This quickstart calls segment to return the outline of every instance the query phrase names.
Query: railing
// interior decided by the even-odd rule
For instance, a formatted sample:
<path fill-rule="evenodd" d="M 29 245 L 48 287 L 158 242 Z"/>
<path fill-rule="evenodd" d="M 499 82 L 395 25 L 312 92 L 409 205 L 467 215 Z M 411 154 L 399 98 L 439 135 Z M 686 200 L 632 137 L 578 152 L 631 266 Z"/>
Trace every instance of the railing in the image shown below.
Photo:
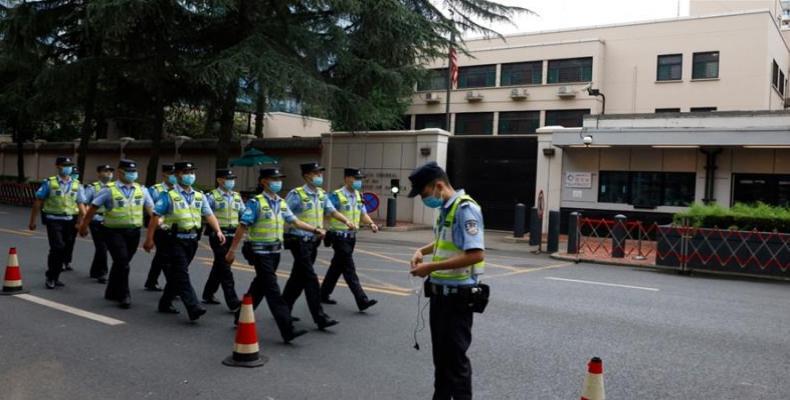
<path fill-rule="evenodd" d="M 27 206 L 32 205 L 35 198 L 35 193 L 41 183 L 24 183 L 4 182 L 0 182 L 0 203 L 15 205 Z"/>

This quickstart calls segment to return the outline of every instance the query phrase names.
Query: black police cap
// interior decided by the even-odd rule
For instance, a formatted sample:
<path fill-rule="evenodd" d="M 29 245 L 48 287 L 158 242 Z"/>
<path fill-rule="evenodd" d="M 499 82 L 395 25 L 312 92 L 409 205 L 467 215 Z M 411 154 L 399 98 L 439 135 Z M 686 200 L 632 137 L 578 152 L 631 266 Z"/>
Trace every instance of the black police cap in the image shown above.
<path fill-rule="evenodd" d="M 182 162 L 178 162 L 174 163 L 174 171 L 187 171 L 197 169 L 192 162 L 186 161 L 180 161 Z"/>
<path fill-rule="evenodd" d="M 235 179 L 236 177 L 230 169 L 217 169 L 216 172 L 216 178 Z"/>
<path fill-rule="evenodd" d="M 119 169 L 123 169 L 127 171 L 133 171 L 137 170 L 137 164 L 135 161 L 129 160 L 120 160 L 118 166 Z"/>
<path fill-rule="evenodd" d="M 173 164 L 162 164 L 161 168 L 161 172 L 170 174 L 174 172 L 175 170 L 175 168 Z"/>
<path fill-rule="evenodd" d="M 259 179 L 270 178 L 283 178 L 287 176 L 283 174 L 282 174 L 280 170 L 277 168 L 262 168 L 264 169 L 260 169 L 260 172 Z"/>
<path fill-rule="evenodd" d="M 411 190 L 408 195 L 409 198 L 413 198 L 421 193 L 425 186 L 437 179 L 445 177 L 446 173 L 435 161 L 431 161 L 415 169 L 408 177 L 412 186 Z"/>
<path fill-rule="evenodd" d="M 98 165 L 96 171 L 100 173 L 103 172 L 110 171 L 114 171 L 114 169 L 111 165 L 107 164 Z"/>
<path fill-rule="evenodd" d="M 364 178 L 366 176 L 362 173 L 361 169 L 351 168 L 345 168 L 344 171 L 344 177 Z"/>
<path fill-rule="evenodd" d="M 55 164 L 58 166 L 72 166 L 75 164 L 74 163 L 71 157 L 67 156 L 57 156 Z"/>
<path fill-rule="evenodd" d="M 309 162 L 311 163 L 306 163 L 300 164 L 301 173 L 304 174 L 310 173 L 316 171 L 325 171 L 324 167 L 320 166 L 320 164 L 316 162 Z"/>

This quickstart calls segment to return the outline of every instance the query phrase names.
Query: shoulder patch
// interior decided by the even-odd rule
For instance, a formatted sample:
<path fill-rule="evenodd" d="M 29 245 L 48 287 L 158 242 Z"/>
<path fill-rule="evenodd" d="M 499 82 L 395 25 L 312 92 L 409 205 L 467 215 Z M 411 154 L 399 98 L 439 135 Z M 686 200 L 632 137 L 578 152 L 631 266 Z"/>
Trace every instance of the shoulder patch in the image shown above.
<path fill-rule="evenodd" d="M 464 228 L 467 234 L 472 235 L 477 235 L 479 232 L 479 225 L 477 220 L 468 220 L 464 222 Z"/>

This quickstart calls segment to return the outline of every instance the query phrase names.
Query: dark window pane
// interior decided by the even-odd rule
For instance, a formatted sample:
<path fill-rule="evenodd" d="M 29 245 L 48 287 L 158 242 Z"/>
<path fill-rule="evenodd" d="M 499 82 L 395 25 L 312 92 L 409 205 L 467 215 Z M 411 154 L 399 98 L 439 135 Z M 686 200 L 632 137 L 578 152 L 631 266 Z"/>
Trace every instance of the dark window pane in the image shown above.
<path fill-rule="evenodd" d="M 426 78 L 418 83 L 418 91 L 439 90 L 447 90 L 447 68 L 442 69 L 437 69 L 429 70 Z"/>
<path fill-rule="evenodd" d="M 521 111 L 517 112 L 499 112 L 499 134 L 529 134 L 534 133 L 539 128 L 540 116 L 540 111 Z"/>
<path fill-rule="evenodd" d="M 503 86 L 529 84 L 540 84 L 542 80 L 542 61 L 537 61 L 535 62 L 516 63 L 508 64 L 502 64 L 501 69 L 501 85 Z"/>
<path fill-rule="evenodd" d="M 790 206 L 790 175 L 770 174 L 733 174 L 733 203 L 749 203 L 762 202 L 768 204 L 780 206 Z"/>
<path fill-rule="evenodd" d="M 657 80 L 661 81 L 668 80 L 678 80 L 682 79 L 682 55 L 678 54 L 672 55 L 664 55 L 658 56 L 657 76 Z"/>
<path fill-rule="evenodd" d="M 550 110 L 546 111 L 546 126 L 553 126 L 557 125 L 565 127 L 581 127 L 582 125 L 584 115 L 590 114 L 590 109 L 582 109 L 580 110 Z"/>
<path fill-rule="evenodd" d="M 493 113 L 457 113 L 455 119 L 455 135 L 489 135 L 493 134 Z"/>
<path fill-rule="evenodd" d="M 715 107 L 691 107 L 690 110 L 690 112 L 712 112 L 717 110 L 717 108 Z"/>
<path fill-rule="evenodd" d="M 548 64 L 548 83 L 560 83 L 583 82 L 589 82 L 592 78 L 592 57 L 569 59 L 557 60 L 550 60 Z"/>
<path fill-rule="evenodd" d="M 657 108 L 656 110 L 655 108 L 655 113 L 675 113 L 680 112 L 680 108 Z"/>
<path fill-rule="evenodd" d="M 629 172 L 621 171 L 601 171 L 599 175 L 599 179 L 598 202 L 607 203 L 621 203 L 626 204 L 630 203 L 630 191 Z"/>
<path fill-rule="evenodd" d="M 780 71 L 779 82 L 779 92 L 783 95 L 784 95 L 785 85 L 785 76 L 783 71 Z"/>
<path fill-rule="evenodd" d="M 416 115 L 415 126 L 415 130 L 419 130 L 429 128 L 438 128 L 446 130 L 446 118 L 445 114 L 426 114 L 422 115 Z"/>
<path fill-rule="evenodd" d="M 774 60 L 772 64 L 772 83 L 774 87 L 778 87 L 779 77 L 779 69 L 778 65 L 775 60 Z"/>
<path fill-rule="evenodd" d="M 703 53 L 694 53 L 693 58 L 693 62 L 692 79 L 700 79 L 717 78 L 719 73 L 719 52 L 705 52 Z"/>
<path fill-rule="evenodd" d="M 477 66 L 463 67 L 459 68 L 458 88 L 495 87 L 496 65 L 487 65 L 485 66 Z"/>
<path fill-rule="evenodd" d="M 696 173 L 668 173 L 664 174 L 663 190 L 662 205 L 671 206 L 689 206 L 694 200 L 696 180 Z"/>
<path fill-rule="evenodd" d="M 658 172 L 631 172 L 631 179 L 632 201 L 633 206 L 648 207 L 653 207 L 660 205 L 663 186 L 662 177 L 662 173 Z"/>

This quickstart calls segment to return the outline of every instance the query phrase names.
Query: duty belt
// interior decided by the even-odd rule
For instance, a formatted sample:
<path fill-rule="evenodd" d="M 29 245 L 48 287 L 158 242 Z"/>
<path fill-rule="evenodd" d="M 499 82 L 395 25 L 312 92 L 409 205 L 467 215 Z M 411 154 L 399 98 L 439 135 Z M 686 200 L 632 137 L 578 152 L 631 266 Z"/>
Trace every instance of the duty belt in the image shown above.
<path fill-rule="evenodd" d="M 249 241 L 245 241 L 244 246 L 254 253 L 273 253 L 278 252 L 282 250 L 282 243 L 278 242 L 272 243 L 265 243 Z"/>
<path fill-rule="evenodd" d="M 435 295 L 450 296 L 461 296 L 468 297 L 478 289 L 477 285 L 452 286 L 429 283 L 428 287 L 430 288 L 431 294 Z"/>
<path fill-rule="evenodd" d="M 318 237 L 315 235 L 304 235 L 286 234 L 286 240 L 289 240 L 288 239 L 306 243 L 310 243 L 318 241 Z"/>
<path fill-rule="evenodd" d="M 357 232 L 353 231 L 331 231 L 331 234 L 335 236 L 333 237 L 344 239 L 351 239 L 355 238 Z"/>

